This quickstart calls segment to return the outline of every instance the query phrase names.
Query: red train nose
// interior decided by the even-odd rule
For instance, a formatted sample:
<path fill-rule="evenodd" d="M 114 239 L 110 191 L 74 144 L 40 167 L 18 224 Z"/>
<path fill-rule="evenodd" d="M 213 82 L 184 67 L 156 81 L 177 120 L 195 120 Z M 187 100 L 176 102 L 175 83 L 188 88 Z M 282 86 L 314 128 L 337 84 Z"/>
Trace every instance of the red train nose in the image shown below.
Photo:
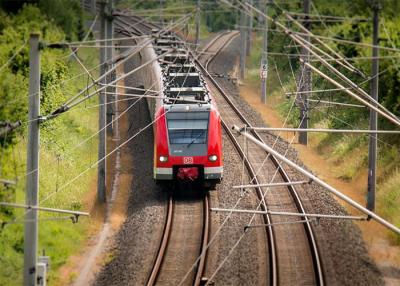
<path fill-rule="evenodd" d="M 177 178 L 181 180 L 189 180 L 193 181 L 197 179 L 199 175 L 199 172 L 197 167 L 181 167 L 183 168 L 179 168 L 177 174 Z"/>

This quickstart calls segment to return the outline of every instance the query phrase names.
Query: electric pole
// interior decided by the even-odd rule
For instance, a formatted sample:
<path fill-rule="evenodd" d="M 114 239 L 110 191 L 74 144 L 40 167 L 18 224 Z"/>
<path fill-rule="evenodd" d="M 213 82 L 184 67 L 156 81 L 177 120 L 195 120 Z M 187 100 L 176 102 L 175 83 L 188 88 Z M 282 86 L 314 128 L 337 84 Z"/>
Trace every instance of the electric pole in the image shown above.
<path fill-rule="evenodd" d="M 248 20 L 246 24 L 248 30 L 247 33 L 247 38 L 246 51 L 246 55 L 250 55 L 252 43 L 252 39 L 253 21 L 253 11 L 251 8 L 250 13 L 251 14 L 246 16 Z M 247 0 L 247 1 L 252 7 L 253 3 L 253 0 Z"/>
<path fill-rule="evenodd" d="M 106 161 L 105 157 L 106 153 L 106 132 L 105 128 L 106 124 L 106 93 L 103 91 L 101 91 L 99 97 L 99 133 L 98 156 L 98 178 L 97 189 L 98 201 L 103 204 L 106 200 Z M 100 36 L 101 40 L 104 40 L 106 35 L 106 18 L 105 7 L 106 3 L 102 0 L 100 3 Z M 101 62 L 100 76 L 102 76 L 106 73 L 106 48 L 101 46 L 100 51 L 100 64 Z M 102 77 L 100 83 L 105 86 L 106 83 L 106 78 Z M 102 41 L 102 46 L 106 45 L 104 41 Z"/>
<path fill-rule="evenodd" d="M 261 102 L 265 104 L 267 102 L 266 89 L 266 82 L 268 74 L 268 20 L 262 16 L 261 21 L 262 25 L 260 25 L 264 28 L 263 33 L 263 50 L 262 55 L 260 72 L 261 82 Z M 267 15 L 268 11 L 268 0 L 266 0 L 265 3 L 265 15 Z M 260 6 L 262 5 L 260 0 Z"/>
<path fill-rule="evenodd" d="M 371 88 L 371 97 L 376 101 L 378 101 L 379 82 L 379 48 L 377 47 L 379 43 L 379 10 L 381 9 L 379 1 L 375 1 L 372 8 L 373 10 L 373 29 L 372 68 L 372 72 L 371 79 L 372 77 Z M 377 146 L 377 133 L 369 134 L 368 178 L 368 187 L 367 208 L 373 212 L 375 208 L 376 176 Z M 377 130 L 377 114 L 375 110 L 370 109 L 370 130 Z"/>
<path fill-rule="evenodd" d="M 302 56 L 301 56 L 304 62 L 301 64 L 299 86 L 299 92 L 301 93 L 296 95 L 301 97 L 298 101 L 301 109 L 300 116 L 300 128 L 304 129 L 308 128 L 309 117 L 308 112 L 308 93 L 311 89 L 311 70 L 306 65 L 310 60 L 310 53 L 307 49 L 303 48 L 301 50 Z M 311 22 L 309 21 L 310 5 L 310 0 L 303 0 L 304 22 L 304 26 L 307 30 L 311 30 Z M 308 140 L 308 136 L 307 132 L 299 132 L 299 143 L 307 146 Z M 308 43 L 310 40 L 310 36 L 308 35 L 303 36 Z"/>
<path fill-rule="evenodd" d="M 240 13 L 240 39 L 241 43 L 240 56 L 240 79 L 243 80 L 245 76 L 245 71 L 246 53 L 246 43 L 247 39 L 246 30 L 245 25 L 246 27 L 246 16 L 243 10 L 241 10 Z"/>
<path fill-rule="evenodd" d="M 40 59 L 39 40 L 40 36 L 36 33 L 31 33 L 30 38 L 29 69 L 29 119 L 28 134 L 27 157 L 26 194 L 25 201 L 27 206 L 38 206 L 39 180 L 39 145 L 40 131 L 39 127 L 40 101 Z M 38 210 L 29 209 L 25 215 L 24 238 L 24 286 L 36 286 L 37 268 L 38 228 Z"/>
<path fill-rule="evenodd" d="M 108 0 L 107 6 L 106 25 L 106 36 L 107 42 L 102 43 L 103 45 L 107 45 L 106 52 L 106 59 L 107 63 L 106 68 L 108 70 L 112 68 L 113 48 L 113 14 L 112 16 L 113 10 L 113 0 Z M 113 130 L 113 126 L 111 123 L 113 119 L 114 111 L 114 104 L 107 104 L 107 117 L 106 121 L 107 125 L 107 134 L 112 135 Z M 115 95 L 113 94 L 114 88 L 112 87 L 107 87 L 106 92 L 107 90 L 107 102 L 112 103 L 110 102 L 115 102 Z M 113 78 L 113 72 L 107 78 L 107 83 L 112 82 Z"/>
<path fill-rule="evenodd" d="M 200 1 L 202 0 L 197 0 L 196 17 L 196 47 L 196 51 L 199 45 L 200 28 L 200 11 L 201 13 L 200 6 Z"/>

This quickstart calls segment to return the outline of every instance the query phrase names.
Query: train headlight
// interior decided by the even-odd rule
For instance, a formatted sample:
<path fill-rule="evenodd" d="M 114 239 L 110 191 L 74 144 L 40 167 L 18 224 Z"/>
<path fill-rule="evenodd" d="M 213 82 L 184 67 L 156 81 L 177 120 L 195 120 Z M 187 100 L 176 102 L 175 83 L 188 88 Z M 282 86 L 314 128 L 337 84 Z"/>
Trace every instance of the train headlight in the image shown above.
<path fill-rule="evenodd" d="M 160 162 L 167 162 L 168 161 L 168 157 L 166 156 L 160 156 L 159 159 Z"/>
<path fill-rule="evenodd" d="M 209 161 L 213 162 L 217 161 L 218 157 L 217 155 L 210 155 L 209 157 Z"/>

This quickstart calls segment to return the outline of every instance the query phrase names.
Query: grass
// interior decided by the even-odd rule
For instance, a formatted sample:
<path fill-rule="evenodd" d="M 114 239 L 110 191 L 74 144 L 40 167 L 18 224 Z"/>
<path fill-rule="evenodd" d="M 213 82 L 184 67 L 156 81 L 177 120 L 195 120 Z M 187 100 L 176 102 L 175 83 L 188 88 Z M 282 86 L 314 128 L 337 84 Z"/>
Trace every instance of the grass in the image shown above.
<path fill-rule="evenodd" d="M 93 134 L 97 129 L 97 108 L 84 108 L 85 103 L 55 119 L 55 128 L 45 128 L 41 134 L 39 187 L 40 201 L 50 196 L 47 200 L 41 203 L 42 206 L 76 210 L 87 210 L 83 203 L 85 197 L 93 187 L 96 179 L 96 168 L 92 168 L 71 184 L 65 187 L 62 186 L 88 168 L 97 158 L 97 136 L 93 137 L 80 147 L 76 147 L 79 142 Z M 39 233 L 39 256 L 44 250 L 51 260 L 51 269 L 48 274 L 50 284 L 55 283 L 57 279 L 57 271 L 67 260 L 73 254 L 79 252 L 82 242 L 86 238 L 90 225 L 90 219 L 81 218 L 77 224 L 73 224 L 70 219 L 62 220 L 53 220 L 65 216 L 52 213 L 40 212 Z M 19 223 L 6 225 L 0 232 L 0 281 L 0 285 L 13 285 L 22 284 L 23 254 L 23 226 L 22 222 L 24 211 L 18 210 L 14 213 Z M 22 137 L 8 158 L 16 168 L 16 173 L 20 176 L 15 192 L 17 202 L 24 202 L 25 192 L 25 184 L 26 138 Z M 87 84 L 87 78 L 83 76 L 69 82 L 65 86 L 65 92 L 71 95 Z M 96 54 L 89 50 L 80 50 L 80 55 L 89 66 L 95 66 L 98 59 Z M 83 72 L 75 62 L 71 61 L 70 68 L 71 76 Z M 92 105 L 98 103 L 95 97 L 85 105 Z"/>
<path fill-rule="evenodd" d="M 397 168 L 388 179 L 378 184 L 378 188 L 379 194 L 377 203 L 377 207 L 378 213 L 388 219 L 399 227 L 400 224 L 399 208 L 400 204 L 400 194 L 399 190 L 400 182 L 400 172 L 399 168 Z M 400 236 L 392 233 L 390 233 L 390 238 L 394 244 L 400 245 Z"/>

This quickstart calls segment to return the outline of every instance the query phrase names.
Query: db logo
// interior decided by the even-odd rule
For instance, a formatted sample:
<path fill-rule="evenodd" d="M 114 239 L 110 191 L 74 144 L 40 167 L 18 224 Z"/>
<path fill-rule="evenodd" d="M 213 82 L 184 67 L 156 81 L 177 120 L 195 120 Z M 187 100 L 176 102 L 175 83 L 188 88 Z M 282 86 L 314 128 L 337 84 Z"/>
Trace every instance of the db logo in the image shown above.
<path fill-rule="evenodd" d="M 183 159 L 183 163 L 186 164 L 193 164 L 193 157 L 184 157 Z"/>

